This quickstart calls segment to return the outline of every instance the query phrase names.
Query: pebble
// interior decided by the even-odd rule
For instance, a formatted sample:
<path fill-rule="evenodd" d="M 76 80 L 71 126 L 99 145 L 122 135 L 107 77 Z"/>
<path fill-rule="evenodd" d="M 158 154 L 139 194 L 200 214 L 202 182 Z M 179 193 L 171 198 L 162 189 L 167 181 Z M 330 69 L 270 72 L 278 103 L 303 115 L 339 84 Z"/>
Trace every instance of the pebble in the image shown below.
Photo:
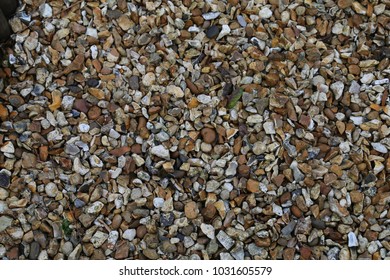
<path fill-rule="evenodd" d="M 206 31 L 206 34 L 207 38 L 212 39 L 216 38 L 220 32 L 221 30 L 221 28 L 215 25 L 210 26 Z"/>
<path fill-rule="evenodd" d="M 196 202 L 192 201 L 191 201 L 187 203 L 186 202 L 184 210 L 185 216 L 189 219 L 195 219 L 198 215 L 199 211 Z"/>
<path fill-rule="evenodd" d="M 109 0 L 100 5 L 89 1 L 85 7 L 73 1 L 70 8 L 60 1 L 24 1 L 17 16 L 8 20 L 15 35 L 3 47 L 0 90 L 0 237 L 0 258 L 15 259 L 297 259 L 387 259 L 389 250 L 388 207 L 390 196 L 385 186 L 390 168 L 388 137 L 390 133 L 388 96 L 390 48 L 386 45 L 389 32 L 385 27 L 388 14 L 385 4 L 348 0 L 326 1 L 251 1 L 247 2 L 230 1 L 226 7 L 215 2 L 163 1 L 141 3 Z"/>
<path fill-rule="evenodd" d="M 152 147 L 151 152 L 151 154 L 159 157 L 163 159 L 170 160 L 170 153 L 168 149 L 166 149 L 163 145 L 160 145 Z"/>
<path fill-rule="evenodd" d="M 209 224 L 202 223 L 200 226 L 201 229 L 204 234 L 210 239 L 214 239 L 215 237 L 215 230 L 213 226 Z"/>
<path fill-rule="evenodd" d="M 386 154 L 388 153 L 388 150 L 383 144 L 379 143 L 373 143 L 375 142 L 371 143 L 371 144 L 374 149 L 375 150 L 381 153 Z"/>
<path fill-rule="evenodd" d="M 127 240 L 132 241 L 136 236 L 136 230 L 134 229 L 128 229 L 124 231 L 122 237 Z"/>
<path fill-rule="evenodd" d="M 90 240 L 94 247 L 95 248 L 100 248 L 107 239 L 109 235 L 108 234 L 101 231 L 97 231 L 92 237 L 91 240 Z"/>
<path fill-rule="evenodd" d="M 353 232 L 349 232 L 348 235 L 348 247 L 358 247 L 359 244 L 355 234 Z"/>
<path fill-rule="evenodd" d="M 58 189 L 56 185 L 57 184 L 55 184 L 51 182 L 49 183 L 45 186 L 45 191 L 47 195 L 47 196 L 52 197 L 56 197 L 56 196 L 58 193 Z"/>
<path fill-rule="evenodd" d="M 228 250 L 235 244 L 234 240 L 230 237 L 222 230 L 220 230 L 216 236 L 218 241 L 222 244 L 224 248 Z"/>
<path fill-rule="evenodd" d="M 51 6 L 49 4 L 43 3 L 45 4 L 40 5 L 39 8 L 40 15 L 45 18 L 49 18 L 53 16 L 53 12 Z"/>
<path fill-rule="evenodd" d="M 217 136 L 215 130 L 210 128 L 204 128 L 201 130 L 201 134 L 204 142 L 210 144 L 211 144 L 215 141 Z"/>
<path fill-rule="evenodd" d="M 212 20 L 217 18 L 218 16 L 219 18 L 220 12 L 210 12 L 208 13 L 202 14 L 202 17 L 206 20 Z"/>
<path fill-rule="evenodd" d="M 221 39 L 225 36 L 229 34 L 230 34 L 231 30 L 229 26 L 225 24 L 221 26 L 223 27 L 222 28 L 217 38 L 216 39 L 216 40 L 220 40 Z"/>
<path fill-rule="evenodd" d="M 268 7 L 265 7 L 261 9 L 259 13 L 260 18 L 264 19 L 268 19 L 268 18 L 272 17 L 273 13 Z"/>
<path fill-rule="evenodd" d="M 1 172 L 0 175 L 0 187 L 5 188 L 7 188 L 9 186 L 10 182 L 10 176 L 4 172 Z"/>

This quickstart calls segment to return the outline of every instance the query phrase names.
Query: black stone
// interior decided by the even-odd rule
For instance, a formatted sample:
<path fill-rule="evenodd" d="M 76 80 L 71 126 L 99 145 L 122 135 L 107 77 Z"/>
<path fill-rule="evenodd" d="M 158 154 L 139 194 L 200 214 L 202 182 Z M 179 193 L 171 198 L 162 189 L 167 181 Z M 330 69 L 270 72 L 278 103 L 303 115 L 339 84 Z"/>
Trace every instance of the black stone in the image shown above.
<path fill-rule="evenodd" d="M 174 220 L 174 215 L 171 211 L 170 213 L 164 213 L 160 215 L 160 220 L 161 226 L 167 227 L 165 226 L 171 226 L 173 224 Z"/>
<path fill-rule="evenodd" d="M 98 80 L 94 78 L 91 78 L 87 80 L 86 83 L 89 87 L 97 87 L 99 84 L 99 80 Z"/>
<path fill-rule="evenodd" d="M 10 178 L 7 174 L 3 173 L 0 173 L 0 187 L 7 188 L 9 186 L 10 182 Z"/>
<path fill-rule="evenodd" d="M 80 93 L 82 90 L 79 86 L 75 85 L 71 85 L 67 86 L 69 90 L 73 93 Z"/>
<path fill-rule="evenodd" d="M 375 182 L 377 179 L 375 175 L 371 173 L 370 173 L 365 177 L 364 182 L 366 184 L 368 184 L 372 182 Z"/>
<path fill-rule="evenodd" d="M 40 247 L 39 243 L 34 241 L 34 242 L 31 243 L 30 248 L 29 259 L 32 260 L 37 260 L 40 252 Z"/>
<path fill-rule="evenodd" d="M 210 39 L 216 38 L 220 32 L 221 28 L 215 25 L 213 25 L 208 28 L 206 32 L 206 36 Z"/>
<path fill-rule="evenodd" d="M 311 220 L 312 226 L 312 227 L 317 229 L 321 229 L 321 230 L 326 228 L 326 225 L 324 221 L 312 218 Z"/>

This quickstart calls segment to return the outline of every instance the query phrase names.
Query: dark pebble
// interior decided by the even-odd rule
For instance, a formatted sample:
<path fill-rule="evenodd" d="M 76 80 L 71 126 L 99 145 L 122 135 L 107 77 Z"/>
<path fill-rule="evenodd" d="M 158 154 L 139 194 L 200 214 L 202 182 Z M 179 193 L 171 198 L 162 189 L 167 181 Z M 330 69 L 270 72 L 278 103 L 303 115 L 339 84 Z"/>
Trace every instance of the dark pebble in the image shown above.
<path fill-rule="evenodd" d="M 208 28 L 206 32 L 206 36 L 210 39 L 216 38 L 220 32 L 220 27 L 219 27 L 215 25 L 213 25 Z"/>
<path fill-rule="evenodd" d="M 34 85 L 34 87 L 32 93 L 33 96 L 39 96 L 43 93 L 45 89 L 44 86 L 40 85 L 41 84 L 38 84 Z"/>
<path fill-rule="evenodd" d="M 296 225 L 296 222 L 294 221 L 292 221 L 288 223 L 281 231 L 282 235 L 287 236 L 289 236 L 293 231 Z"/>
<path fill-rule="evenodd" d="M 73 105 L 73 108 L 81 112 L 86 113 L 88 112 L 88 105 L 86 100 L 82 99 L 76 99 Z"/>
<path fill-rule="evenodd" d="M 114 10 L 108 10 L 106 14 L 109 19 L 117 19 L 123 14 L 120 10 L 116 9 Z"/>
<path fill-rule="evenodd" d="M 138 90 L 139 88 L 139 77 L 137 76 L 131 76 L 129 80 L 129 84 L 130 88 L 134 90 Z"/>
<path fill-rule="evenodd" d="M 375 175 L 371 173 L 369 173 L 364 180 L 364 183 L 367 184 L 372 183 L 370 182 L 375 182 L 377 179 Z"/>
<path fill-rule="evenodd" d="M 317 229 L 321 229 L 321 230 L 326 228 L 325 222 L 324 221 L 312 218 L 311 220 L 312 224 L 312 227 Z"/>
<path fill-rule="evenodd" d="M 172 213 L 163 213 L 162 215 L 161 213 L 160 220 L 161 226 L 167 227 L 165 226 L 171 226 L 173 224 L 174 220 L 174 214 Z"/>
<path fill-rule="evenodd" d="M 80 93 L 82 90 L 79 86 L 75 85 L 69 85 L 71 86 L 67 86 L 72 93 Z"/>
<path fill-rule="evenodd" d="M 29 259 L 32 260 L 37 260 L 40 252 L 40 246 L 38 242 L 32 242 L 30 246 L 30 250 Z"/>
<path fill-rule="evenodd" d="M 97 87 L 99 84 L 99 80 L 98 80 L 94 78 L 91 78 L 86 81 L 87 86 L 92 87 Z"/>
<path fill-rule="evenodd" d="M 10 178 L 7 174 L 3 173 L 0 173 L 0 187 L 7 188 L 9 186 L 10 182 Z"/>
<path fill-rule="evenodd" d="M 14 107 L 18 107 L 24 104 L 25 103 L 23 98 L 21 96 L 17 95 L 11 95 L 8 100 L 10 104 Z"/>
<path fill-rule="evenodd" d="M 76 208 L 83 208 L 81 207 L 85 206 L 85 202 L 79 199 L 75 199 L 74 204 Z"/>

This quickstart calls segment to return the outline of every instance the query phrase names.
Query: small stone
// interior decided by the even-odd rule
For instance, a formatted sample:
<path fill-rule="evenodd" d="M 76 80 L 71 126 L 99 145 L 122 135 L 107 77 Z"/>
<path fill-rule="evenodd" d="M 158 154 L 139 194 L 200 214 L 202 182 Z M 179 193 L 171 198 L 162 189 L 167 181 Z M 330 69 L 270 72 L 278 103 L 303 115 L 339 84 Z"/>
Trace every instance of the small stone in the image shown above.
<path fill-rule="evenodd" d="M 189 219 L 194 219 L 198 216 L 199 210 L 196 202 L 192 201 L 186 203 L 184 208 L 185 216 Z"/>
<path fill-rule="evenodd" d="M 232 161 L 229 165 L 225 172 L 225 174 L 227 177 L 236 175 L 237 171 L 238 163 L 236 161 Z"/>
<path fill-rule="evenodd" d="M 40 252 L 40 247 L 39 243 L 34 241 L 35 242 L 32 242 L 30 246 L 30 250 L 29 259 L 32 260 L 37 260 Z"/>
<path fill-rule="evenodd" d="M 162 208 L 164 204 L 164 199 L 160 197 L 157 197 L 153 199 L 153 203 L 154 207 L 158 208 Z"/>
<path fill-rule="evenodd" d="M 92 167 L 96 167 L 100 168 L 103 167 L 103 163 L 99 157 L 95 155 L 92 155 L 90 158 L 90 163 Z"/>
<path fill-rule="evenodd" d="M 136 237 L 136 230 L 134 229 L 129 229 L 125 230 L 122 236 L 125 239 L 131 241 Z"/>
<path fill-rule="evenodd" d="M 366 8 L 363 7 L 358 1 L 354 1 L 352 4 L 352 8 L 356 11 L 356 13 L 363 15 L 365 15 L 367 12 Z"/>
<path fill-rule="evenodd" d="M 235 241 L 222 230 L 220 230 L 216 237 L 217 237 L 217 240 L 222 244 L 225 249 L 229 250 L 235 243 Z"/>
<path fill-rule="evenodd" d="M 243 16 L 239 15 L 237 17 L 237 21 L 238 21 L 241 27 L 245 27 L 247 26 L 247 22 L 245 20 Z"/>
<path fill-rule="evenodd" d="M 12 154 L 16 151 L 15 150 L 14 146 L 11 141 L 7 142 L 0 148 L 0 151 L 4 153 Z"/>
<path fill-rule="evenodd" d="M 333 83 L 330 87 L 333 92 L 335 96 L 336 101 L 337 100 L 340 99 L 343 93 L 344 87 L 344 83 L 343 83 L 340 81 Z"/>
<path fill-rule="evenodd" d="M 251 179 L 250 178 L 247 182 L 246 188 L 249 192 L 254 193 L 259 193 L 260 191 L 260 183 L 258 181 Z"/>
<path fill-rule="evenodd" d="M 53 16 L 53 12 L 51 7 L 50 5 L 45 3 L 40 6 L 39 7 L 39 12 L 41 16 L 45 18 L 49 18 Z"/>
<path fill-rule="evenodd" d="M 162 213 L 160 216 L 160 222 L 161 226 L 166 227 L 168 227 L 172 225 L 174 221 L 174 217 L 175 218 L 173 213 L 171 212 L 167 213 Z"/>
<path fill-rule="evenodd" d="M 222 24 L 222 29 L 219 34 L 217 38 L 216 39 L 216 40 L 220 40 L 221 39 L 225 36 L 229 34 L 230 34 L 231 30 L 229 26 L 225 24 L 223 26 Z"/>
<path fill-rule="evenodd" d="M 142 80 L 143 85 L 148 87 L 154 85 L 156 80 L 156 77 L 154 73 L 152 72 L 148 72 L 150 73 L 145 74 Z"/>
<path fill-rule="evenodd" d="M 13 219 L 7 216 L 1 216 L 0 219 L 0 233 L 4 231 L 6 229 L 12 225 Z"/>
<path fill-rule="evenodd" d="M 128 243 L 126 240 L 122 240 L 117 243 L 117 248 L 115 254 L 115 259 L 121 260 L 124 259 L 128 258 L 130 249 L 129 241 Z"/>
<path fill-rule="evenodd" d="M 127 15 L 123 15 L 119 17 L 117 21 L 118 23 L 118 24 L 123 31 L 128 31 L 134 24 Z"/>
<path fill-rule="evenodd" d="M 206 30 L 206 34 L 207 38 L 212 39 L 216 38 L 220 32 L 221 28 L 215 25 L 213 25 L 211 26 Z"/>
<path fill-rule="evenodd" d="M 5 188 L 7 188 L 9 186 L 10 182 L 10 176 L 4 172 L 1 172 L 0 175 L 0 187 Z"/>
<path fill-rule="evenodd" d="M 137 76 L 131 76 L 129 80 L 129 85 L 132 90 L 139 90 L 139 77 Z"/>
<path fill-rule="evenodd" d="M 180 87 L 172 85 L 169 85 L 167 88 L 167 92 L 171 94 L 177 98 L 182 98 L 184 97 L 184 93 L 182 89 Z"/>
<path fill-rule="evenodd" d="M 101 231 L 97 231 L 92 237 L 91 240 L 90 240 L 94 247 L 97 248 L 101 247 L 106 240 L 107 240 L 108 236 L 109 235 Z"/>
<path fill-rule="evenodd" d="M 167 160 L 170 160 L 170 153 L 168 149 L 166 149 L 163 145 L 160 145 L 152 147 L 151 152 L 151 154 Z"/>
<path fill-rule="evenodd" d="M 212 20 L 217 18 L 220 14 L 220 12 L 211 12 L 203 14 L 202 13 L 202 17 L 206 20 Z"/>
<path fill-rule="evenodd" d="M 374 149 L 375 150 L 381 153 L 386 154 L 388 153 L 388 150 L 383 144 L 379 143 L 371 143 L 371 144 Z"/>
<path fill-rule="evenodd" d="M 337 4 L 341 9 L 345 9 L 352 6 L 352 3 L 355 1 L 353 0 L 338 0 L 337 3 Z"/>
<path fill-rule="evenodd" d="M 8 100 L 9 102 L 13 107 L 17 108 L 24 104 L 25 102 L 23 98 L 21 96 L 17 95 L 11 95 L 12 96 L 9 96 Z"/>
<path fill-rule="evenodd" d="M 202 134 L 203 141 L 209 144 L 213 144 L 216 139 L 217 135 L 214 129 L 208 128 L 203 128 L 201 131 L 201 136 Z"/>
<path fill-rule="evenodd" d="M 151 41 L 151 37 L 150 34 L 146 33 L 144 33 L 138 38 L 137 43 L 142 46 L 146 45 Z"/>
<path fill-rule="evenodd" d="M 57 184 L 55 184 L 51 182 L 49 183 L 45 186 L 45 190 L 46 194 L 50 197 L 56 197 L 56 196 L 58 193 L 58 189 L 56 185 Z"/>
<path fill-rule="evenodd" d="M 268 121 L 264 123 L 263 125 L 264 131 L 265 129 L 266 134 L 274 134 L 276 133 L 273 122 L 269 121 Z"/>
<path fill-rule="evenodd" d="M 271 17 L 272 17 L 273 13 L 268 7 L 264 7 L 260 10 L 259 15 L 261 19 L 267 19 Z"/>
<path fill-rule="evenodd" d="M 201 229 L 204 234 L 210 239 L 214 239 L 215 237 L 215 230 L 213 226 L 209 224 L 202 223 L 200 226 Z"/>
<path fill-rule="evenodd" d="M 153 260 L 157 260 L 159 257 L 155 249 L 150 249 L 148 248 L 143 250 L 143 254 L 149 259 Z"/>
<path fill-rule="evenodd" d="M 348 247 L 355 247 L 359 246 L 359 244 L 355 234 L 353 232 L 349 232 L 348 235 Z"/>
<path fill-rule="evenodd" d="M 304 180 L 305 176 L 299 169 L 298 167 L 298 163 L 295 161 L 293 161 L 290 166 L 290 167 L 293 171 L 294 179 L 296 182 L 299 182 Z"/>
<path fill-rule="evenodd" d="M 101 211 L 104 206 L 104 204 L 103 203 L 99 201 L 96 201 L 90 205 L 86 207 L 85 212 L 88 214 L 97 214 Z"/>

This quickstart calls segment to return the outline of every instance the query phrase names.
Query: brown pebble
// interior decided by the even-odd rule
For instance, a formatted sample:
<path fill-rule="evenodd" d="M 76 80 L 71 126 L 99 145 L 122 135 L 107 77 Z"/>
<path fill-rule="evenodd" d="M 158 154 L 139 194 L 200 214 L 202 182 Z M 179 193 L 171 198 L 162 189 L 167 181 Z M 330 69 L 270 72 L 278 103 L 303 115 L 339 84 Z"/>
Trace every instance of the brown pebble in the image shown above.
<path fill-rule="evenodd" d="M 251 179 L 250 178 L 247 182 L 246 187 L 247 190 L 252 193 L 259 193 L 260 191 L 260 185 L 258 181 Z"/>
<path fill-rule="evenodd" d="M 185 203 L 184 211 L 187 218 L 190 219 L 195 219 L 197 216 L 199 211 L 197 206 L 196 202 L 192 201 Z"/>
<path fill-rule="evenodd" d="M 217 134 L 216 133 L 214 129 L 208 128 L 204 128 L 201 130 L 201 134 L 204 142 L 210 144 L 215 142 Z"/>
<path fill-rule="evenodd" d="M 101 110 L 98 106 L 94 106 L 92 107 L 88 110 L 88 114 L 87 114 L 89 119 L 94 120 L 96 120 L 101 114 Z"/>

